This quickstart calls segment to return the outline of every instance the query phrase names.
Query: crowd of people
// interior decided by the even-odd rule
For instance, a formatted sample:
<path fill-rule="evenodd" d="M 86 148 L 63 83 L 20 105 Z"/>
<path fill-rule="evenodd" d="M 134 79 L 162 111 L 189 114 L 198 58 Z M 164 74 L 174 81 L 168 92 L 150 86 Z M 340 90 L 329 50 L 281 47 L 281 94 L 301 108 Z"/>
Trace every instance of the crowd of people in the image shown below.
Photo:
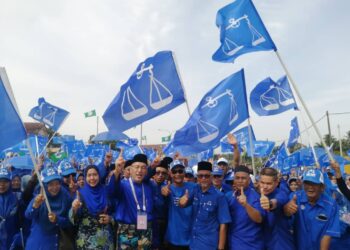
<path fill-rule="evenodd" d="M 187 166 L 188 161 L 177 154 L 172 158 L 159 156 L 151 163 L 144 154 L 135 154 L 132 159 L 126 160 L 121 155 L 115 160 L 110 152 L 105 153 L 104 161 L 96 165 L 92 163 L 83 168 L 77 167 L 76 162 L 62 161 L 56 166 L 41 156 L 36 167 L 40 174 L 40 182 L 34 170 L 30 175 L 20 174 L 10 166 L 1 166 L 0 171 L 0 249 L 137 249 L 201 249 L 273 250 L 304 249 L 349 249 L 350 241 L 350 220 L 349 215 L 350 179 L 342 176 L 338 163 L 332 161 L 329 170 L 322 171 L 316 167 L 305 168 L 303 172 L 293 171 L 288 175 L 281 175 L 275 168 L 267 167 L 261 169 L 258 175 L 253 176 L 251 167 L 241 163 L 236 139 L 229 136 L 228 141 L 233 145 L 233 161 L 229 162 L 226 158 L 221 157 L 215 161 L 199 161 L 196 167 Z"/>

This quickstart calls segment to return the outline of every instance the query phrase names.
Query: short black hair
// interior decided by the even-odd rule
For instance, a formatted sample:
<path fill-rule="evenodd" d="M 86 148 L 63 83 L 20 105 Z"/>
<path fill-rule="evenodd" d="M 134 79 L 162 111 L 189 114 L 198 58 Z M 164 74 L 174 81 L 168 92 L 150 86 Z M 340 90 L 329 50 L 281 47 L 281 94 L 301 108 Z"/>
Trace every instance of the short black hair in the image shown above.
<path fill-rule="evenodd" d="M 266 175 L 264 176 L 270 176 L 274 178 L 274 180 L 277 180 L 278 174 L 277 170 L 273 168 L 269 167 L 266 167 L 262 169 L 260 173 L 260 176 Z"/>

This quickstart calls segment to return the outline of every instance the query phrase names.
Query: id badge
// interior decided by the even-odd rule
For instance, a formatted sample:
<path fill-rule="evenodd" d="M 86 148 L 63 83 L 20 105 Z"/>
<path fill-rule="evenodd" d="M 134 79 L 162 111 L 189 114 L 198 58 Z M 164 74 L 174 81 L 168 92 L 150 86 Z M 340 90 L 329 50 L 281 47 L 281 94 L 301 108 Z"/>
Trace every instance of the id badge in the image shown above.
<path fill-rule="evenodd" d="M 137 214 L 137 229 L 140 230 L 147 230 L 147 213 L 146 213 L 142 211 L 138 211 Z"/>

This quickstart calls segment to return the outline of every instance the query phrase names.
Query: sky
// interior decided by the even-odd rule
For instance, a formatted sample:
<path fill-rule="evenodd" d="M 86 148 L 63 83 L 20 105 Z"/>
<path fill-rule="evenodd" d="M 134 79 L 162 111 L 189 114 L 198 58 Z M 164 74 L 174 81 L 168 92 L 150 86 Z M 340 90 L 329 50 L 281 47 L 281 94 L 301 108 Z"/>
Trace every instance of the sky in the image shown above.
<path fill-rule="evenodd" d="M 100 117 L 99 132 L 107 130 L 101 116 L 140 62 L 162 50 L 172 50 L 176 57 L 178 68 L 188 99 L 189 109 L 193 111 L 204 95 L 224 78 L 244 67 L 248 95 L 257 83 L 269 76 L 276 80 L 285 74 L 274 52 L 260 52 L 247 54 L 240 57 L 233 63 L 220 63 L 212 61 L 211 56 L 219 46 L 219 31 L 215 24 L 216 11 L 233 1 L 215 0 L 137 0 L 48 1 L 0 0 L 1 5 L 0 14 L 1 31 L 0 48 L 0 65 L 6 69 L 23 121 L 35 121 L 27 116 L 31 108 L 37 105 L 38 98 L 43 97 L 50 103 L 69 111 L 70 115 L 58 132 L 62 134 L 72 134 L 86 142 L 90 135 L 96 134 L 96 117 L 84 118 L 83 113 L 95 109 Z M 350 0 L 254 0 L 255 5 L 279 51 L 306 104 L 315 120 L 324 116 L 327 109 L 330 113 L 349 112 L 350 76 L 349 72 L 350 40 L 349 28 L 350 20 Z M 143 123 L 142 132 L 147 138 L 147 144 L 161 143 L 161 137 L 172 134 L 183 126 L 189 118 L 186 105 L 183 104 L 170 112 Z M 300 112 L 288 111 L 282 114 L 268 117 L 258 117 L 250 107 L 251 121 L 257 139 L 280 141 L 288 138 L 291 120 L 295 115 L 300 118 Z M 331 133 L 338 137 L 338 124 L 343 137 L 350 128 L 350 115 L 330 115 Z M 139 125 L 125 132 L 128 136 L 140 138 L 141 130 Z M 322 134 L 327 134 L 327 122 L 324 117 L 318 124 Z M 310 139 L 314 142 L 318 141 L 314 132 L 310 130 Z M 303 132 L 302 141 L 309 141 L 307 134 Z M 301 119 L 299 119 L 301 131 L 305 127 Z M 311 124 L 303 111 L 307 126 Z"/>

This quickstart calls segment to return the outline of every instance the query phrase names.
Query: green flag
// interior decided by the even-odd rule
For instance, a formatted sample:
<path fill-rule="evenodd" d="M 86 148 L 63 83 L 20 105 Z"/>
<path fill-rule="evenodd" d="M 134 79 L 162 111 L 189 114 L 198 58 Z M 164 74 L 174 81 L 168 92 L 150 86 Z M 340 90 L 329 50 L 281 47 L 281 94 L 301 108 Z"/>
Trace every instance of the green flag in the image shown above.
<path fill-rule="evenodd" d="M 51 160 L 55 163 L 59 161 L 67 158 L 67 153 L 65 152 L 59 152 L 52 154 L 50 157 Z"/>
<path fill-rule="evenodd" d="M 169 135 L 170 136 L 166 136 L 161 138 L 162 140 L 162 142 L 169 142 L 171 140 L 171 136 Z"/>
<path fill-rule="evenodd" d="M 146 136 L 142 136 L 141 140 L 142 139 L 143 140 L 147 140 L 147 137 Z"/>
<path fill-rule="evenodd" d="M 88 112 L 85 112 L 84 114 L 85 118 L 96 116 L 96 110 L 92 110 Z"/>

